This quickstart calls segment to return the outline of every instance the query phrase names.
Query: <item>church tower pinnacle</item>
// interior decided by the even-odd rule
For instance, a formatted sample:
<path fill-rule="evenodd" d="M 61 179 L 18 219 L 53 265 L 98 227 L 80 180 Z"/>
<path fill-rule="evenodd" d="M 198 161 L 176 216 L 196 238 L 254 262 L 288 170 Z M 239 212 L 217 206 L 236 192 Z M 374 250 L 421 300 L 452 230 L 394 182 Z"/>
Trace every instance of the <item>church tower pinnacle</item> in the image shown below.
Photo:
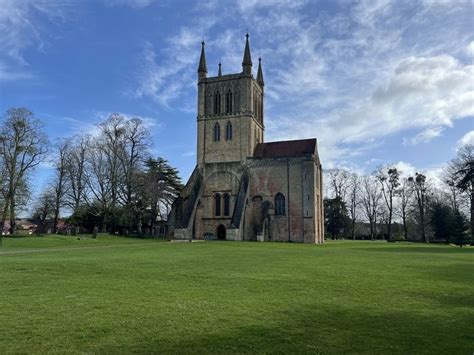
<path fill-rule="evenodd" d="M 204 50 L 205 43 L 203 40 L 201 44 L 202 45 L 200 58 L 198 70 L 198 77 L 199 81 L 207 77 L 207 68 L 205 54 L 205 48 Z"/>
<path fill-rule="evenodd" d="M 264 82 L 262 69 L 261 62 L 261 58 L 259 58 L 259 63 L 257 77 L 257 81 L 262 87 L 264 86 Z"/>
<path fill-rule="evenodd" d="M 249 35 L 247 32 L 246 37 L 246 41 L 242 65 L 244 74 L 247 75 L 251 76 L 252 72 L 252 63 L 250 51 L 249 39 Z"/>

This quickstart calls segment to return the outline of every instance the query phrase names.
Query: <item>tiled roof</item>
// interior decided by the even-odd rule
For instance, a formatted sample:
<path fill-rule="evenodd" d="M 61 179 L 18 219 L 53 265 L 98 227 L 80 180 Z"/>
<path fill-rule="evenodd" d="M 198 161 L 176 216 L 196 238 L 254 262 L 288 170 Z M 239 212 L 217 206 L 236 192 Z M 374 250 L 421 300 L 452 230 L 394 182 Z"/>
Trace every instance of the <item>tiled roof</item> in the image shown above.
<path fill-rule="evenodd" d="M 260 143 L 256 146 L 253 157 L 256 158 L 275 157 L 279 157 L 296 156 L 303 155 L 316 154 L 316 139 L 305 139 L 303 140 L 281 141 L 265 143 Z"/>

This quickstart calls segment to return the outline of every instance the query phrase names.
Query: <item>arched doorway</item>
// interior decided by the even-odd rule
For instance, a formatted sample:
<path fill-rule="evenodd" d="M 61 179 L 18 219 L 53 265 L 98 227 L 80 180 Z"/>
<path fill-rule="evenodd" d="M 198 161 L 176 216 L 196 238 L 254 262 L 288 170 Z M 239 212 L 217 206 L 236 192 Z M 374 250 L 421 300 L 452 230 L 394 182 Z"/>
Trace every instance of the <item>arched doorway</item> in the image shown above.
<path fill-rule="evenodd" d="M 217 239 L 220 240 L 226 240 L 226 230 L 225 226 L 221 224 L 221 225 L 218 226 L 217 231 Z"/>

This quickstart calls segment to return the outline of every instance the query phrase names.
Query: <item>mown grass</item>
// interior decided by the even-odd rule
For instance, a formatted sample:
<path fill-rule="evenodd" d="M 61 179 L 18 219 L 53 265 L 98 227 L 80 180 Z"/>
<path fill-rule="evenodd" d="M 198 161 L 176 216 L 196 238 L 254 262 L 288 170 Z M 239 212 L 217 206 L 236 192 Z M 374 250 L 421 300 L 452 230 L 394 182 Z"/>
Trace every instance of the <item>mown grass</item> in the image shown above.
<path fill-rule="evenodd" d="M 329 242 L 322 246 L 314 245 L 237 242 L 170 243 L 102 236 L 96 240 L 54 236 L 39 238 L 5 239 L 0 255 L 0 352 L 25 353 L 65 352 L 80 353 L 189 353 L 411 353 L 446 353 L 471 354 L 474 348 L 474 249 L 435 245 L 407 244 L 389 244 L 378 242 Z"/>

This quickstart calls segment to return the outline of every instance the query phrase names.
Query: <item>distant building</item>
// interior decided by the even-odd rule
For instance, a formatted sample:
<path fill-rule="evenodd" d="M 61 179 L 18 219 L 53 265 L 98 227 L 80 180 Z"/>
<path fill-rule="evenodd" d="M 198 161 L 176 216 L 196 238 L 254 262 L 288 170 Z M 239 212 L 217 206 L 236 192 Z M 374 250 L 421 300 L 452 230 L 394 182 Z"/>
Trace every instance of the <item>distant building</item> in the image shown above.
<path fill-rule="evenodd" d="M 23 218 L 16 218 L 15 221 L 16 228 L 16 233 L 19 234 L 29 235 L 34 234 L 38 226 L 29 219 Z M 10 226 L 10 221 L 6 220 L 4 226 L 2 233 L 3 235 L 7 235 L 9 234 Z"/>
<path fill-rule="evenodd" d="M 221 63 L 216 77 L 207 77 L 207 67 L 203 41 L 198 71 L 197 145 L 197 165 L 180 196 L 175 202 L 169 219 L 171 235 L 176 239 L 210 239 L 233 240 L 288 241 L 294 242 L 324 243 L 322 170 L 317 149 L 317 139 L 270 142 L 264 144 L 264 83 L 261 59 L 259 58 L 257 77 L 253 77 L 249 37 L 247 33 L 241 73 L 222 75 Z"/>

